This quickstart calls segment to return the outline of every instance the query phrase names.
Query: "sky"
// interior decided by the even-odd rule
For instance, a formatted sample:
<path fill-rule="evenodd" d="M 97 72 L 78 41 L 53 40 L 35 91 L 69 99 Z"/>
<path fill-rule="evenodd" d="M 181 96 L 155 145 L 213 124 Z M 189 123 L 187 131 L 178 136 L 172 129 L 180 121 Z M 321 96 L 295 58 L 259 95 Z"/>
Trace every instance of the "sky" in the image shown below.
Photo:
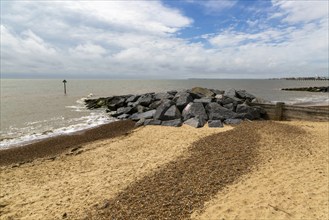
<path fill-rule="evenodd" d="M 328 76 L 328 0 L 291 0 L 196 0 L 108 1 L 9 1 L 1 0 L 1 78 L 91 78 L 126 79 L 175 79 L 198 78 L 268 78 L 298 76 Z"/>

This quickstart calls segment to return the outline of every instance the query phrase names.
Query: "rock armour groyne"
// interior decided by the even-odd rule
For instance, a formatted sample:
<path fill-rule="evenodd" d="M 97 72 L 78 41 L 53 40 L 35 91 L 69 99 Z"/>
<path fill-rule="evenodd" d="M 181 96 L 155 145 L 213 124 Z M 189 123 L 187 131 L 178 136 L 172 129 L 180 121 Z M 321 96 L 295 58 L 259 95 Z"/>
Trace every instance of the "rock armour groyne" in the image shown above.
<path fill-rule="evenodd" d="M 255 96 L 244 90 L 229 89 L 225 91 L 220 90 L 196 87 L 189 90 L 179 91 L 170 91 L 159 93 L 148 93 L 137 95 L 131 95 L 113 96 L 104 98 L 92 99 L 86 99 L 85 102 L 88 109 L 105 108 L 109 115 L 118 119 L 130 119 L 136 122 L 136 126 L 146 125 L 181 126 L 183 123 L 197 128 L 202 127 L 208 122 L 208 127 L 222 127 L 223 123 L 228 124 L 239 124 L 243 119 L 254 120 L 263 119 L 266 113 L 262 107 L 248 105 L 259 101 Z"/>
<path fill-rule="evenodd" d="M 281 90 L 290 91 L 300 91 L 315 92 L 329 92 L 329 86 L 325 86 L 321 87 L 308 87 L 292 88 L 284 88 Z"/>

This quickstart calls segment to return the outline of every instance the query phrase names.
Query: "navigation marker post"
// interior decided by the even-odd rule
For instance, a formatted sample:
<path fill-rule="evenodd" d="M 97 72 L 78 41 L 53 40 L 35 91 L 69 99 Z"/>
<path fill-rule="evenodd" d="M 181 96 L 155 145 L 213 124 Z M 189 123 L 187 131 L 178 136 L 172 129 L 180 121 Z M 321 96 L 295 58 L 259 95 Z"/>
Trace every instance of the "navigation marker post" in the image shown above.
<path fill-rule="evenodd" d="M 66 85 L 67 81 L 65 79 L 63 80 L 64 86 L 64 93 L 66 96 Z"/>

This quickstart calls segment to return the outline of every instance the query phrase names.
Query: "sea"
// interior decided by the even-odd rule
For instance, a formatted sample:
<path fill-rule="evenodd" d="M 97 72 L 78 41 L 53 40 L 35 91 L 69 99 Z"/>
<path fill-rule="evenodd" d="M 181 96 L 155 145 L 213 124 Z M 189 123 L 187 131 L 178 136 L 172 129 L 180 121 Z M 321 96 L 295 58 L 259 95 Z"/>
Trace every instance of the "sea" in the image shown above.
<path fill-rule="evenodd" d="M 108 116 L 104 109 L 92 110 L 85 109 L 84 99 L 89 98 L 107 97 L 115 95 L 138 94 L 150 92 L 163 92 L 171 90 L 179 90 L 190 89 L 197 86 L 214 89 L 225 90 L 230 88 L 241 89 L 245 90 L 264 100 L 274 103 L 280 101 L 295 105 L 329 105 L 329 93 L 317 93 L 290 91 L 281 91 L 281 88 L 287 88 L 317 86 L 328 86 L 329 81 L 309 81 L 287 80 L 247 79 L 196 79 L 174 80 L 90 80 L 68 79 L 66 84 L 67 94 L 64 94 L 64 89 L 63 80 L 57 79 L 1 79 L 1 105 L 0 110 L 1 115 L 0 120 L 1 125 L 0 138 L 0 149 L 15 147 L 24 145 L 50 137 L 64 134 L 68 134 L 97 126 L 114 121 L 114 119 Z"/>

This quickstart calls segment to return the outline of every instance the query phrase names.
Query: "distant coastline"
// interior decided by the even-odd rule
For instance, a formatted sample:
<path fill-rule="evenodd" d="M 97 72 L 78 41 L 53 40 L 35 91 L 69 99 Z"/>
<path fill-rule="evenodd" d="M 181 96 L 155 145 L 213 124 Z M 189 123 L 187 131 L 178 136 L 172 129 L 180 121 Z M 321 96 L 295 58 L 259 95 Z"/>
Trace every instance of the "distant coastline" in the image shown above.
<path fill-rule="evenodd" d="M 286 77 L 284 78 L 270 78 L 270 80 L 329 80 L 329 77 Z"/>

